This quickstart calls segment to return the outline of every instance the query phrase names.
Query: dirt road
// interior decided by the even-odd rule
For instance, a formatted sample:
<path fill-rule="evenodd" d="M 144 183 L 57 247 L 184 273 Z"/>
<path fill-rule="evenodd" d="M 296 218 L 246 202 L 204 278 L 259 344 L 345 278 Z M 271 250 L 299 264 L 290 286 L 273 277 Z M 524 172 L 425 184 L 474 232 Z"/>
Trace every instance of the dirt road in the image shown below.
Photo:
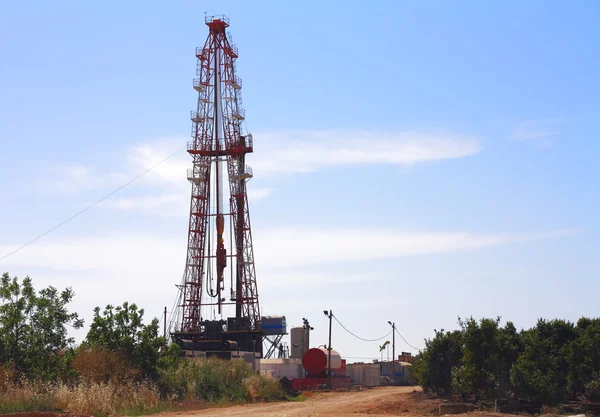
<path fill-rule="evenodd" d="M 339 417 L 350 416 L 357 417 L 366 416 L 371 417 L 397 415 L 409 416 L 414 414 L 404 407 L 403 402 L 404 397 L 408 400 L 408 394 L 413 392 L 414 387 L 383 387 L 356 392 L 339 392 L 314 394 L 302 402 L 286 402 L 259 404 L 251 404 L 222 408 L 193 411 L 162 413 L 161 417 L 197 417 L 211 416 L 254 417 L 262 416 L 299 417 Z"/>

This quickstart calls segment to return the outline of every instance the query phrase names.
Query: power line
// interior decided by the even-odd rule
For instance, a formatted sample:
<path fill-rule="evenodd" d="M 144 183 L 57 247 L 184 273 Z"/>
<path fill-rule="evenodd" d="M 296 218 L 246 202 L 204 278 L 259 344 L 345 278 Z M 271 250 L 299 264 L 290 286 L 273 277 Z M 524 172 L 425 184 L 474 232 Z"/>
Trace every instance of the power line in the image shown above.
<path fill-rule="evenodd" d="M 396 332 L 408 346 L 420 352 L 422 350 L 420 349 L 419 349 L 409 343 L 396 328 Z"/>
<path fill-rule="evenodd" d="M 372 357 L 360 357 L 344 356 L 344 358 L 351 359 L 357 359 L 374 360 L 378 360 L 378 358 Z"/>
<path fill-rule="evenodd" d="M 117 188 L 73 215 L 31 240 L 12 251 L 6 254 L 0 258 L 0 262 L 1 262 L 25 248 L 36 242 L 42 238 L 56 230 L 62 226 L 73 220 L 104 201 L 136 181 L 161 165 L 173 157 L 183 149 L 182 147 L 167 157 Z"/>
<path fill-rule="evenodd" d="M 363 341 L 369 342 L 373 342 L 381 340 L 385 338 L 391 334 L 392 330 L 385 335 L 379 338 L 375 339 L 369 339 L 363 338 L 355 334 L 348 329 L 339 321 L 335 315 L 332 315 L 333 317 L 340 326 L 345 330 L 356 338 Z"/>

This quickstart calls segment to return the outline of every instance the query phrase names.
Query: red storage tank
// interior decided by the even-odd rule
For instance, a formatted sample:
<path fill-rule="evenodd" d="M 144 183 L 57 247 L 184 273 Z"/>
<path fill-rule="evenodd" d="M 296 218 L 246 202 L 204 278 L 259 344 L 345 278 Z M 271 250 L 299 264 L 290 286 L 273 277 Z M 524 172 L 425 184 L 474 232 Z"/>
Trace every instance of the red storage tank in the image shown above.
<path fill-rule="evenodd" d="M 328 368 L 328 361 L 329 353 L 327 349 L 323 348 L 311 348 L 305 352 L 302 358 L 302 365 L 309 375 L 320 375 L 325 373 Z M 338 352 L 332 349 L 331 352 L 331 370 L 339 370 L 342 366 L 342 359 Z"/>

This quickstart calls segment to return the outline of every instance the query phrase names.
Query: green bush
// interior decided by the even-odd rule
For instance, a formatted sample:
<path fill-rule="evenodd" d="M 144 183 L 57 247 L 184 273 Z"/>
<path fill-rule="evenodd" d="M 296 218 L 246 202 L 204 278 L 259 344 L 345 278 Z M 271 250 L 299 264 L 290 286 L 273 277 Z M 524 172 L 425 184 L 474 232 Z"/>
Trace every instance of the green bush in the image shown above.
<path fill-rule="evenodd" d="M 212 358 L 207 359 L 182 360 L 170 367 L 160 370 L 160 383 L 162 392 L 180 400 L 185 399 L 201 399 L 208 402 L 231 401 L 246 401 L 269 400 L 285 398 L 276 381 L 259 376 L 245 363 L 237 360 L 228 361 Z"/>
<path fill-rule="evenodd" d="M 569 371 L 567 356 L 570 344 L 576 339 L 577 335 L 575 327 L 572 323 L 562 320 L 547 321 L 540 319 L 534 328 L 522 332 L 524 348 L 511 370 L 511 380 L 517 390 L 517 394 L 521 397 L 551 405 L 564 401 L 568 398 L 567 376 Z"/>
<path fill-rule="evenodd" d="M 540 319 L 533 328 L 518 332 L 511 322 L 500 328 L 500 318 L 475 320 L 471 318 L 464 321 L 459 319 L 460 329 L 453 332 L 435 331 L 435 337 L 426 341 L 426 347 L 416 358 L 413 368 L 414 377 L 425 390 L 441 395 L 459 395 L 466 399 L 473 396 L 477 399 L 520 398 L 552 406 L 568 400 L 587 399 L 591 401 L 600 401 L 600 319 L 581 318 L 576 324 L 559 319 L 548 321 Z"/>
<path fill-rule="evenodd" d="M 447 332 L 435 330 L 435 337 L 425 341 L 426 347 L 423 352 L 416 357 L 412 367 L 413 374 L 421 387 L 426 391 L 434 392 L 439 395 L 448 395 L 452 393 L 452 369 L 457 366 L 462 356 L 462 335 L 461 331 Z"/>
<path fill-rule="evenodd" d="M 600 402 L 600 380 L 595 380 L 590 382 L 585 385 L 585 395 L 588 400 L 592 402 Z"/>

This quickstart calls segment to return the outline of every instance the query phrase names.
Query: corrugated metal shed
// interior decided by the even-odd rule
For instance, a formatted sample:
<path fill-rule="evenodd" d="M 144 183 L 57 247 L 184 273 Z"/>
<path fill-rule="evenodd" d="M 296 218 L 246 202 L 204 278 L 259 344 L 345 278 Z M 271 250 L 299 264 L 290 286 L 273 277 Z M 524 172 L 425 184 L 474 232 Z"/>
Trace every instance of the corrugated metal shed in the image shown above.
<path fill-rule="evenodd" d="M 355 363 L 346 365 L 346 375 L 350 377 L 353 383 L 369 387 L 377 386 L 381 385 L 381 370 L 379 364 L 373 363 Z"/>
<path fill-rule="evenodd" d="M 394 371 L 392 375 L 392 362 L 380 362 L 379 364 L 381 367 L 381 376 L 391 378 L 394 384 L 403 385 L 415 385 L 414 379 L 412 376 L 411 367 L 413 366 L 407 362 L 396 361 L 394 365 Z"/>
<path fill-rule="evenodd" d="M 285 377 L 290 380 L 297 378 L 303 378 L 305 374 L 302 364 L 301 359 L 291 358 L 289 359 L 260 359 L 256 361 L 257 371 L 262 375 L 274 378 L 274 379 L 279 380 Z"/>

